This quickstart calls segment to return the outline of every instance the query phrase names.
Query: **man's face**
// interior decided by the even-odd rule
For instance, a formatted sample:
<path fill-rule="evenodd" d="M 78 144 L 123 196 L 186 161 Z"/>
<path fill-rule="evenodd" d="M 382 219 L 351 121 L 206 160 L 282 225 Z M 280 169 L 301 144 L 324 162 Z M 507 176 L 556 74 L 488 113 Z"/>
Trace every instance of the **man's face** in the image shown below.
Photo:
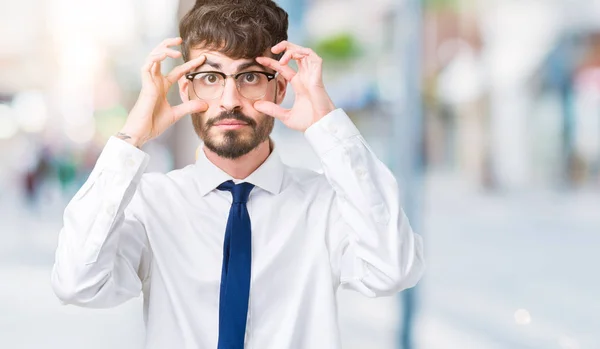
<path fill-rule="evenodd" d="M 274 125 L 274 118 L 259 112 L 253 106 L 256 101 L 263 100 L 280 104 L 284 97 L 286 84 L 284 79 L 279 76 L 267 83 L 266 91 L 263 97 L 259 99 L 250 99 L 243 96 L 238 89 L 237 81 L 230 77 L 226 78 L 222 94 L 211 99 L 202 98 L 208 105 L 208 109 L 202 113 L 195 113 L 191 115 L 195 131 L 204 142 L 205 147 L 224 158 L 235 159 L 246 154 L 268 139 Z M 207 57 L 204 64 L 192 72 L 221 72 L 227 75 L 253 71 L 275 73 L 260 65 L 253 59 L 232 59 L 218 52 L 203 50 L 190 50 L 190 59 L 203 55 Z M 180 82 L 180 93 L 182 100 L 193 99 L 200 99 L 195 90 L 191 82 L 184 77 Z M 209 78 L 208 83 L 212 83 L 215 75 Z M 247 80 L 253 80 L 249 76 Z"/>

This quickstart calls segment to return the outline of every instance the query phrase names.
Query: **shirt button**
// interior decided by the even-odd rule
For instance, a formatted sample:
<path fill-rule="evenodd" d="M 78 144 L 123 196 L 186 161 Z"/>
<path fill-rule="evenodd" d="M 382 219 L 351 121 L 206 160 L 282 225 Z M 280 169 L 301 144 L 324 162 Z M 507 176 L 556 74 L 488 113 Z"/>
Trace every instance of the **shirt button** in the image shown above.
<path fill-rule="evenodd" d="M 363 179 L 367 176 L 367 172 L 364 168 L 360 167 L 355 170 L 355 174 L 360 178 Z"/>
<path fill-rule="evenodd" d="M 125 161 L 125 165 L 130 168 L 131 168 L 135 165 L 135 161 L 130 157 L 127 157 Z"/>
<path fill-rule="evenodd" d="M 338 133 L 338 129 L 336 125 L 332 124 L 329 124 L 328 127 L 328 129 L 331 133 L 336 134 Z"/>
<path fill-rule="evenodd" d="M 372 209 L 376 222 L 380 223 L 381 224 L 386 224 L 389 222 L 390 216 L 385 204 L 380 204 L 373 206 Z"/>

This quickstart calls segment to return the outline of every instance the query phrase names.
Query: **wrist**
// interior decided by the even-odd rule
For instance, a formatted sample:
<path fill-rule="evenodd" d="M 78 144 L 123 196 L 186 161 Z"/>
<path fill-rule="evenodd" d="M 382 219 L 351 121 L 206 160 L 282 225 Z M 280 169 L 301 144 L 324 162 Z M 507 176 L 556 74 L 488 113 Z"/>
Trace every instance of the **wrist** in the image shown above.
<path fill-rule="evenodd" d="M 323 118 L 324 117 L 332 112 L 337 109 L 332 100 L 330 99 L 329 99 L 325 106 L 319 110 L 319 119 Z"/>
<path fill-rule="evenodd" d="M 114 135 L 114 136 L 138 148 L 142 148 L 143 142 L 138 138 L 133 136 L 128 133 L 120 131 Z"/>

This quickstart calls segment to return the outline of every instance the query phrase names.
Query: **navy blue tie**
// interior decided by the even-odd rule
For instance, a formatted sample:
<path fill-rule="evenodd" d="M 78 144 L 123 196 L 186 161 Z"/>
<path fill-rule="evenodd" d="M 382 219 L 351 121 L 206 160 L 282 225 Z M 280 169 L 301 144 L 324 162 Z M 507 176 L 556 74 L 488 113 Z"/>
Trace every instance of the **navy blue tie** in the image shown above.
<path fill-rule="evenodd" d="M 231 206 L 227 223 L 224 241 L 222 271 L 220 289 L 218 349 L 243 349 L 248 309 L 251 269 L 251 225 L 246 203 L 254 185 L 249 183 L 241 183 L 236 185 L 231 181 L 226 181 L 216 189 L 225 190 L 232 192 L 233 201 Z"/>

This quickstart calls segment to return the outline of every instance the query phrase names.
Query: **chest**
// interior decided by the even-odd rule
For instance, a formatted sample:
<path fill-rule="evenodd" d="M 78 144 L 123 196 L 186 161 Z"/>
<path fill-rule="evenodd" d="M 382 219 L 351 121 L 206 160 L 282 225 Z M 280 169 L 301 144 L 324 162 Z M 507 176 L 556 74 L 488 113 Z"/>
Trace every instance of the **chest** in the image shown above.
<path fill-rule="evenodd" d="M 315 270 L 329 270 L 329 260 L 325 244 L 326 224 L 326 214 L 307 201 L 256 195 L 249 200 L 247 206 L 250 217 L 252 237 L 252 251 L 251 280 L 253 288 L 276 281 L 279 286 L 297 286 L 298 275 L 316 275 Z M 155 214 L 151 223 L 146 226 L 154 257 L 154 265 L 165 275 L 165 279 L 186 288 L 206 290 L 216 294 L 220 286 L 224 238 L 231 202 L 226 196 L 218 195 L 202 201 L 171 206 L 163 209 L 162 214 Z"/>

